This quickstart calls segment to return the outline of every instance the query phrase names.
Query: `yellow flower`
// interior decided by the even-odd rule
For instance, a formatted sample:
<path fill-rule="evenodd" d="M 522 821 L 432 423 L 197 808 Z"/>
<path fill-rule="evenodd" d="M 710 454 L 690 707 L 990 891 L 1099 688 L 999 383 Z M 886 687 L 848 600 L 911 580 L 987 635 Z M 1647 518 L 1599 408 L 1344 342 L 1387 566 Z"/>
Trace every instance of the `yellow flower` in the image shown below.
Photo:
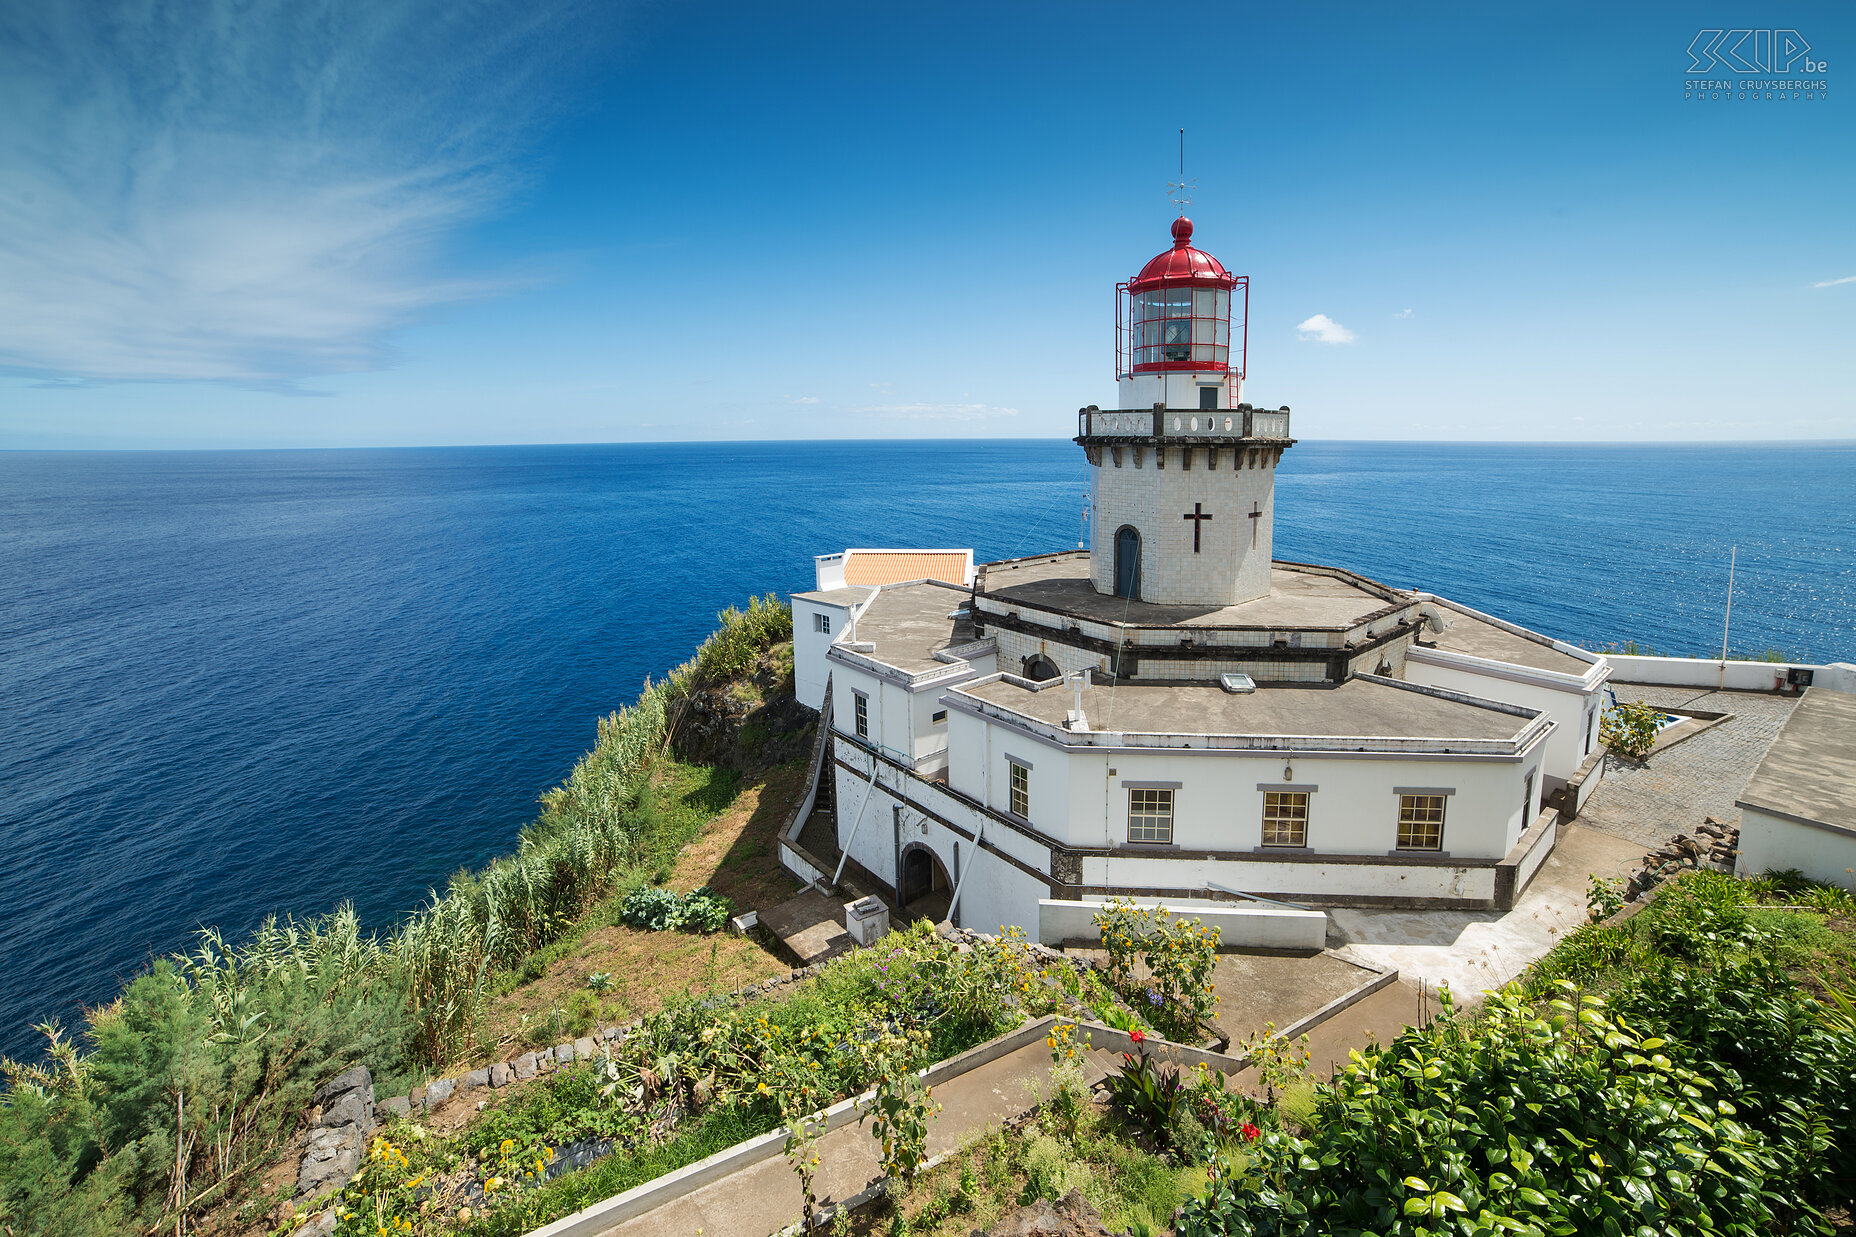
<path fill-rule="evenodd" d="M 757 1093 L 764 1095 L 769 1093 L 769 1089 L 765 1082 L 760 1082 L 757 1087 Z"/>

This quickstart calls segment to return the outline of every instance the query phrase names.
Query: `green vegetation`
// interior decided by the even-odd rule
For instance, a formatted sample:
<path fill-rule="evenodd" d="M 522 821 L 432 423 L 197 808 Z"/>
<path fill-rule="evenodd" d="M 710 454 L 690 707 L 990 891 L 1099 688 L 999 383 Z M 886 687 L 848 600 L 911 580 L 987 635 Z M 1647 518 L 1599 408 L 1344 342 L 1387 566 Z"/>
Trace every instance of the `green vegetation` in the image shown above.
<path fill-rule="evenodd" d="M 669 870 L 669 862 L 700 823 L 684 803 L 664 803 L 651 786 L 666 744 L 667 708 L 688 692 L 750 669 L 758 657 L 791 635 L 791 614 L 770 595 L 721 613 L 719 630 L 663 683 L 646 683 L 636 703 L 599 721 L 597 742 L 562 785 L 543 795 L 537 820 L 522 831 L 513 854 L 451 880 L 447 890 L 386 938 L 363 934 L 350 906 L 321 919 L 271 921 L 241 945 L 204 930 L 193 954 L 161 961 L 87 1019 L 85 1052 L 56 1024 L 46 1024 L 47 1056 L 42 1063 L 0 1061 L 0 1225 L 49 1237 L 178 1225 L 224 1198 L 282 1147 L 315 1086 L 354 1062 L 368 1064 L 383 1095 L 471 1052 L 487 997 L 539 951 L 573 933 L 585 913 Z M 733 777 L 717 787 L 733 797 Z"/>
<path fill-rule="evenodd" d="M 1144 908 L 1117 897 L 1093 918 L 1108 958 L 1108 982 L 1129 1005 L 1142 1011 L 1175 1042 L 1194 1042 L 1205 1039 L 1218 1002 L 1211 979 L 1220 932 L 1218 928 L 1204 928 L 1200 919 L 1177 919 L 1165 908 Z"/>
<path fill-rule="evenodd" d="M 1658 737 L 1661 711 L 1653 706 L 1640 700 L 1620 703 L 1605 711 L 1601 719 L 1600 740 L 1614 753 L 1632 759 L 1641 759 L 1649 754 Z"/>
<path fill-rule="evenodd" d="M 747 1138 L 784 1127 L 873 1086 L 878 1095 L 867 1116 L 892 1168 L 907 1177 L 920 1162 L 932 1099 L 910 1075 L 1061 1005 L 1065 988 L 1056 974 L 1041 971 L 1023 943 L 1010 937 L 962 953 L 922 922 L 891 934 L 880 946 L 837 958 L 815 978 L 785 993 L 736 1006 L 718 997 L 686 1001 L 645 1019 L 636 1032 L 591 1064 L 555 1072 L 489 1112 L 463 1135 L 464 1147 L 479 1159 L 500 1153 L 527 1164 L 573 1142 L 606 1139 L 625 1149 L 582 1171 L 517 1194 L 473 1221 L 473 1233 L 516 1235 Z"/>
<path fill-rule="evenodd" d="M 729 901 L 706 886 L 698 887 L 685 896 L 671 890 L 641 885 L 626 895 L 619 909 L 620 920 L 628 926 L 647 931 L 661 931 L 686 929 L 702 933 L 718 932 L 727 922 L 731 912 Z"/>
<path fill-rule="evenodd" d="M 1762 907 L 1757 899 L 1781 894 L 1783 882 L 1741 882 L 1716 872 L 1687 874 L 1624 926 L 1584 926 L 1473 1018 L 1452 1013 L 1381 1048 L 1355 1055 L 1334 1084 L 1319 1090 L 1308 1131 L 1270 1127 L 1240 1161 L 1222 1156 L 1205 1193 L 1181 1213 L 1180 1235 L 1316 1232 L 1395 1234 L 1657 1234 L 1670 1231 L 1752 1234 L 1829 1232 L 1826 1210 L 1846 1205 L 1856 1184 L 1856 1102 L 1847 1085 L 1856 1072 L 1856 1023 L 1835 993 L 1852 974 L 1851 925 L 1799 907 Z M 1847 898 L 1822 893 L 1820 901 L 1847 908 Z"/>

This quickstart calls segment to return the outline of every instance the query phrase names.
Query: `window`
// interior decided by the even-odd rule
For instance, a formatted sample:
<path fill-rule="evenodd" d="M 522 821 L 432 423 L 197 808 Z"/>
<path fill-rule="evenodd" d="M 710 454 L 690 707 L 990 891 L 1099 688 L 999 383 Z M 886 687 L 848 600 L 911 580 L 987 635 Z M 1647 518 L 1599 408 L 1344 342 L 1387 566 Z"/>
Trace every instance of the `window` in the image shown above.
<path fill-rule="evenodd" d="M 1199 407 L 1203 410 L 1210 409 L 1215 410 L 1218 406 L 1218 389 L 1213 386 L 1202 386 L 1199 390 Z"/>
<path fill-rule="evenodd" d="M 1263 846 L 1304 847 L 1306 843 L 1309 794 L 1305 791 L 1286 792 L 1265 791 L 1262 830 L 1262 842 Z"/>
<path fill-rule="evenodd" d="M 867 738 L 869 733 L 868 714 L 868 697 L 861 693 L 854 693 L 855 729 L 856 735 L 861 738 Z"/>
<path fill-rule="evenodd" d="M 939 710 L 932 713 L 931 718 L 931 725 L 937 725 L 945 724 L 947 720 L 947 710 Z"/>
<path fill-rule="evenodd" d="M 1028 819 L 1028 788 L 1029 768 L 1014 761 L 1008 761 L 1009 779 L 1009 809 L 1011 814 L 1022 819 Z"/>
<path fill-rule="evenodd" d="M 1529 770 L 1524 779 L 1523 798 L 1522 829 L 1526 829 L 1531 823 L 1533 812 L 1533 799 L 1535 779 L 1535 771 Z"/>
<path fill-rule="evenodd" d="M 1174 794 L 1172 789 L 1131 788 L 1128 827 L 1128 840 L 1132 843 L 1150 843 L 1171 844 L 1173 828 Z"/>
<path fill-rule="evenodd" d="M 831 630 L 831 625 L 830 616 L 824 613 L 820 612 L 815 614 L 815 630 L 820 633 L 829 634 Z"/>
<path fill-rule="evenodd" d="M 1402 794 L 1400 800 L 1397 848 L 1403 850 L 1441 850 L 1445 803 L 1445 796 L 1434 794 Z"/>

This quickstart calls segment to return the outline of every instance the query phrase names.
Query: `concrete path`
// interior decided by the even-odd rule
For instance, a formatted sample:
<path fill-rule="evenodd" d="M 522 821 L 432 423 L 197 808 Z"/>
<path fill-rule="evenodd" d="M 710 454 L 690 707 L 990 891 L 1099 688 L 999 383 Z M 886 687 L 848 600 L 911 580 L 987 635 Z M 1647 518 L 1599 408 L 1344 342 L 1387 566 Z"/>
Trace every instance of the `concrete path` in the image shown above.
<path fill-rule="evenodd" d="M 855 943 L 846 930 L 843 901 L 824 896 L 813 888 L 807 888 L 796 897 L 776 907 L 759 912 L 759 921 L 777 936 L 804 966 L 824 962 L 850 950 Z"/>
<path fill-rule="evenodd" d="M 601 1237 L 764 1237 L 798 1221 L 803 1206 L 799 1180 L 784 1156 L 776 1156 L 697 1189 L 679 1199 L 609 1229 Z M 956 1149 L 968 1138 L 1039 1103 L 1053 1066 L 1049 1048 L 1040 1040 L 934 1088 L 933 1097 L 944 1108 L 931 1123 L 928 1151 L 932 1156 Z M 843 1199 L 857 1193 L 881 1173 L 871 1124 L 842 1126 L 819 1139 L 820 1173 L 815 1185 L 822 1199 Z M 1111 1053 L 1090 1052 L 1084 1070 L 1091 1084 L 1117 1062 Z"/>
<path fill-rule="evenodd" d="M 1640 845 L 1573 824 L 1563 827 L 1557 845 L 1511 912 L 1330 910 L 1332 944 L 1336 935 L 1345 943 L 1336 952 L 1380 967 L 1397 970 L 1405 982 L 1449 985 L 1454 998 L 1465 1006 L 1479 1003 L 1483 992 L 1509 982 L 1587 918 L 1587 894 L 1591 875 L 1622 876 L 1634 868 L 1645 851 Z"/>

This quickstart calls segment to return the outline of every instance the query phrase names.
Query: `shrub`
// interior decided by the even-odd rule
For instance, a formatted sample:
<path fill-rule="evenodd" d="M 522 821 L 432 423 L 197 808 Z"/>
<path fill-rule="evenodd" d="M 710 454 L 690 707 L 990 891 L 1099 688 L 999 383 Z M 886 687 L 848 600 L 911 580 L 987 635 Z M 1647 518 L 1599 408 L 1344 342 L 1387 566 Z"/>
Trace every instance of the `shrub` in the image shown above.
<path fill-rule="evenodd" d="M 707 886 L 699 887 L 686 896 L 669 890 L 647 886 L 631 891 L 620 905 L 619 918 L 627 926 L 646 931 L 665 931 L 687 929 L 701 933 L 712 933 L 724 927 L 732 909 L 730 901 Z"/>
<path fill-rule="evenodd" d="M 1164 1147 L 1170 1145 L 1182 1094 L 1182 1086 L 1178 1068 L 1162 1069 L 1150 1055 L 1142 1051 L 1135 1053 L 1123 1053 L 1120 1071 L 1106 1077 L 1109 1108 L 1131 1128 L 1140 1131 L 1156 1146 Z"/>
<path fill-rule="evenodd" d="M 1185 1042 L 1202 1038 L 1218 1002 L 1211 979 L 1221 930 L 1204 927 L 1199 919 L 1175 919 L 1166 908 L 1144 908 L 1117 898 L 1093 917 L 1109 960 L 1109 983 L 1133 1006 L 1144 1011 L 1169 1038 Z M 1143 990 L 1136 964 L 1143 963 L 1153 986 Z"/>
<path fill-rule="evenodd" d="M 1601 720 L 1600 739 L 1612 752 L 1631 759 L 1640 759 L 1647 755 L 1655 743 L 1659 732 L 1658 722 L 1661 715 L 1660 711 L 1642 700 L 1618 704 L 1604 713 Z"/>

